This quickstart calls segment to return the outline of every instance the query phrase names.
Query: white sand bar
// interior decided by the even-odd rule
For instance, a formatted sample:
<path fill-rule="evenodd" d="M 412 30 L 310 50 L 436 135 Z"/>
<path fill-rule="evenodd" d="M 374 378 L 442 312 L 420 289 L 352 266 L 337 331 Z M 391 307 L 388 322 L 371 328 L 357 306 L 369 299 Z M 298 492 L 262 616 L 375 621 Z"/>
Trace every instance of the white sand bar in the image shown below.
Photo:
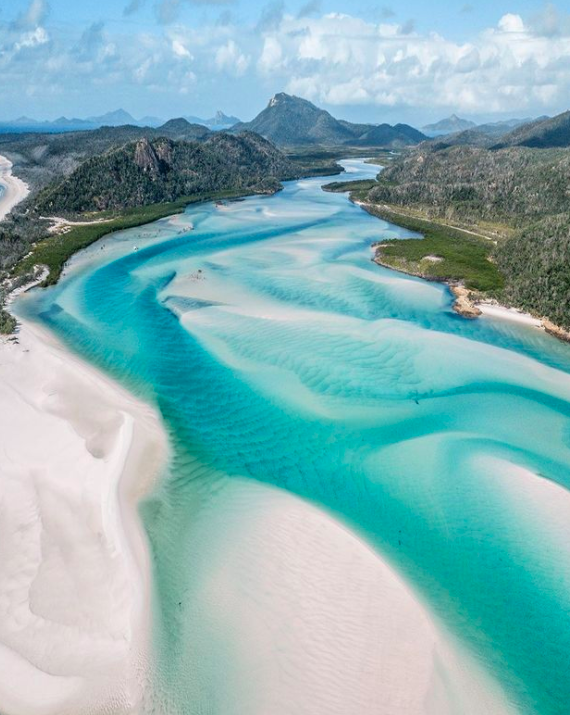
<path fill-rule="evenodd" d="M 230 640 L 231 666 L 224 672 L 224 684 L 219 690 L 220 712 L 236 712 L 252 715 L 481 715 L 515 715 L 516 711 L 493 678 L 482 669 L 480 664 L 451 638 L 392 567 L 352 533 L 327 514 L 289 494 L 263 485 L 235 480 L 217 497 L 216 514 L 195 527 L 206 569 L 197 616 L 187 626 L 195 639 L 208 613 L 208 631 Z M 201 670 L 202 664 L 197 655 L 188 668 Z"/>
<path fill-rule="evenodd" d="M 22 201 L 29 193 L 29 189 L 26 183 L 12 174 L 12 163 L 5 156 L 0 156 L 0 184 L 3 190 L 0 194 L 0 221 L 4 219 L 20 201 Z"/>
<path fill-rule="evenodd" d="M 19 343 L 0 340 L 0 711 L 5 715 L 77 715 L 81 713 L 132 713 L 138 710 L 147 673 L 149 613 L 149 558 L 134 504 L 150 487 L 167 456 L 165 436 L 155 412 L 66 350 L 53 337 L 35 326 L 24 325 L 18 335 Z"/>

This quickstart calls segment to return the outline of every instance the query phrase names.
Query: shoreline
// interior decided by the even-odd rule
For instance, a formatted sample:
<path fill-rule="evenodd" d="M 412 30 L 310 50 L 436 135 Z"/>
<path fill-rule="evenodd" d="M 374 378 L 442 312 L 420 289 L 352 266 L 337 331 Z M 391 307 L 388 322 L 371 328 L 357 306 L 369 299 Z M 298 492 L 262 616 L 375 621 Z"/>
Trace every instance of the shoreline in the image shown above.
<path fill-rule="evenodd" d="M 461 282 L 448 279 L 429 276 L 417 271 L 410 271 L 392 265 L 382 260 L 381 255 L 382 242 L 372 244 L 374 255 L 371 260 L 381 267 L 432 282 L 444 283 L 455 298 L 452 307 L 455 312 L 467 319 L 474 319 L 485 317 L 504 319 L 537 328 L 564 342 L 570 342 L 570 331 L 558 326 L 544 316 L 538 317 L 520 310 L 515 307 L 502 304 L 498 301 L 483 296 L 479 299 L 473 299 L 472 291 L 464 286 Z M 350 200 L 369 214 L 378 218 L 377 214 L 372 209 L 373 205 L 359 199 L 350 197 Z M 469 232 L 464 229 L 455 228 L 460 231 Z M 397 218 L 397 212 L 390 210 Z"/>
<path fill-rule="evenodd" d="M 9 713 L 25 711 L 29 715 L 72 715 L 88 707 L 99 712 L 112 704 L 114 713 L 136 713 L 148 678 L 150 623 L 150 554 L 135 505 L 152 487 L 168 459 L 167 437 L 156 411 L 64 347 L 47 329 L 21 318 L 17 335 L 0 340 L 0 394 L 4 408 L 0 417 L 2 464 L 0 471 L 0 498 L 13 506 L 0 530 L 4 557 L 0 562 L 0 667 L 6 676 L 0 686 L 0 711 Z"/>
<path fill-rule="evenodd" d="M 282 702 L 288 704 L 287 712 L 425 715 L 481 714 L 514 715 L 515 711 L 497 678 L 432 615 L 429 607 L 386 558 L 326 510 L 277 487 L 237 478 L 216 493 L 216 508 L 206 518 L 198 516 L 194 526 L 204 547 L 195 566 L 195 577 L 206 584 L 195 608 L 201 617 L 193 626 L 187 625 L 189 638 L 200 639 L 200 624 L 227 635 L 234 661 L 226 676 L 230 682 L 240 682 L 239 701 L 220 710 L 253 713 L 284 713 Z M 201 660 L 196 655 L 188 667 L 200 671 Z M 257 687 L 261 672 L 264 688 Z M 213 571 L 217 578 L 206 578 Z"/>
<path fill-rule="evenodd" d="M 30 192 L 28 185 L 24 181 L 12 174 L 13 164 L 7 157 L 0 155 L 0 185 L 5 189 L 0 196 L 0 222 L 15 208 L 15 206 L 27 197 Z"/>

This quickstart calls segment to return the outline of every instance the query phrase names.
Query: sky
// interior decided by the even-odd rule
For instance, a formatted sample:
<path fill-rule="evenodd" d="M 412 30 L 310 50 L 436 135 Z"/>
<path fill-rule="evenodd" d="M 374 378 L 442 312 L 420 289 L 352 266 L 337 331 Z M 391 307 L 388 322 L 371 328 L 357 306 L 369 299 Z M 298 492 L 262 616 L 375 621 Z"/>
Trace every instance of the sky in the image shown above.
<path fill-rule="evenodd" d="M 406 0 L 163 0 L 0 0 L 0 120 L 26 115 L 34 118 L 85 117 L 122 107 L 138 118 L 147 114 L 166 119 L 181 115 L 212 116 L 218 109 L 246 120 L 253 118 L 275 93 L 282 91 L 304 97 L 342 118 L 375 123 L 405 121 L 418 126 L 453 113 L 478 121 L 559 113 L 570 106 L 570 4 L 527 0 Z"/>

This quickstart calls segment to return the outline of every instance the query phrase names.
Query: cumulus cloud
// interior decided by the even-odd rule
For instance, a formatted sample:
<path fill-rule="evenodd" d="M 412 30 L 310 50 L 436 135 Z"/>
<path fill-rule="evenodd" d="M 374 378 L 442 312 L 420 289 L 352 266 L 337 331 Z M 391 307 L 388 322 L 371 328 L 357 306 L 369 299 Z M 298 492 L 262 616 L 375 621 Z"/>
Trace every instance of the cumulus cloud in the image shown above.
<path fill-rule="evenodd" d="M 46 44 L 49 40 L 49 36 L 46 30 L 42 27 L 38 27 L 34 30 L 23 33 L 18 41 L 14 45 L 15 52 L 18 52 L 22 49 L 27 48 L 31 48 Z"/>
<path fill-rule="evenodd" d="M 570 36 L 570 13 L 561 13 L 554 4 L 550 3 L 543 8 L 541 12 L 532 17 L 529 26 L 533 34 L 546 37 L 559 37 Z"/>
<path fill-rule="evenodd" d="M 244 74 L 249 64 L 249 58 L 241 52 L 234 40 L 228 40 L 228 42 L 217 49 L 215 61 L 217 68 L 235 76 L 239 76 Z"/>
<path fill-rule="evenodd" d="M 495 25 L 461 43 L 434 32 L 421 32 L 411 24 L 376 15 L 374 20 L 343 13 L 320 13 L 317 2 L 308 1 L 297 15 L 289 14 L 281 1 L 265 4 L 258 23 L 238 24 L 230 12 L 222 13 L 222 21 L 214 19 L 191 26 L 175 23 L 123 35 L 114 27 L 95 22 L 74 35 L 46 22 L 47 4 L 34 0 L 14 23 L 0 25 L 0 89 L 6 98 L 17 87 L 31 87 L 37 96 L 53 93 L 89 95 L 91 86 L 128 88 L 141 96 L 200 93 L 210 97 L 213 83 L 223 92 L 239 92 L 259 104 L 266 95 L 283 89 L 320 103 L 332 105 L 369 105 L 416 109 L 438 107 L 466 112 L 548 113 L 564 108 L 570 95 L 570 33 L 565 30 L 566 15 L 547 5 L 539 15 L 527 17 L 508 12 Z M 205 5 L 205 0 L 168 0 L 167 13 L 179 10 L 183 3 Z M 228 3 L 210 0 L 209 6 Z"/>
<path fill-rule="evenodd" d="M 501 30 L 505 32 L 512 33 L 523 33 L 525 29 L 524 23 L 520 15 L 512 14 L 510 13 L 503 16 L 500 20 L 498 25 Z"/>
<path fill-rule="evenodd" d="M 295 19 L 287 16 L 276 30 L 265 32 L 263 48 L 258 63 L 259 71 L 282 81 L 288 90 L 318 102 L 333 104 L 372 104 L 392 106 L 424 107 L 438 105 L 473 112 L 502 112 L 544 106 L 551 102 L 564 103 L 570 89 L 570 44 L 565 38 L 555 39 L 536 36 L 519 15 L 507 14 L 501 17 L 496 27 L 488 29 L 469 42 L 457 43 L 434 33 L 419 35 L 412 27 L 386 23 L 376 24 L 344 14 L 331 13 L 322 17 L 303 19 L 302 25 Z M 302 26 L 304 32 L 298 36 L 295 31 Z"/>
<path fill-rule="evenodd" d="M 177 39 L 172 39 L 172 50 L 174 55 L 179 58 L 186 59 L 193 59 L 193 55 L 191 53 L 185 46 L 181 40 Z"/>

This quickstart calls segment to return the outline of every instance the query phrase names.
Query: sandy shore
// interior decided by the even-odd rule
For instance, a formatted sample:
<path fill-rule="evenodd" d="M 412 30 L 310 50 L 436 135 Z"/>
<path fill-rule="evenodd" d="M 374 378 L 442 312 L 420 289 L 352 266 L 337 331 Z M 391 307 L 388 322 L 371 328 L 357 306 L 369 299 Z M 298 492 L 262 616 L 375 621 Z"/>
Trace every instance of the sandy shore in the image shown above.
<path fill-rule="evenodd" d="M 0 195 L 0 221 L 4 219 L 20 201 L 22 201 L 29 193 L 29 189 L 26 183 L 12 174 L 12 163 L 5 156 L 0 156 L 0 185 L 4 189 Z"/>
<path fill-rule="evenodd" d="M 133 505 L 149 488 L 167 458 L 166 437 L 154 411 L 62 347 L 50 334 L 35 325 L 23 324 L 16 340 L 0 340 L 0 504 L 3 508 L 0 525 L 0 711 L 5 715 L 76 715 L 80 712 L 132 713 L 138 710 L 146 673 L 149 624 L 149 561 L 144 537 Z"/>
<path fill-rule="evenodd" d="M 216 506 L 194 525 L 192 543 L 200 543 L 200 553 L 191 578 L 202 585 L 184 617 L 189 643 L 227 643 L 228 661 L 223 650 L 216 656 L 226 664 L 224 682 L 218 692 L 220 712 L 242 712 L 251 715 L 286 715 L 290 713 L 350 715 L 515 715 L 515 711 L 497 684 L 466 651 L 449 636 L 393 568 L 376 553 L 329 515 L 288 493 L 256 483 L 232 480 L 223 492 L 216 492 Z M 202 685 L 209 680 L 207 667 L 193 647 L 180 675 L 194 673 L 195 682 Z M 208 702 L 197 701 L 197 710 L 206 711 Z M 197 692 L 195 684 L 184 697 L 189 698 Z"/>
<path fill-rule="evenodd" d="M 500 318 L 536 327 L 543 327 L 543 323 L 540 319 L 536 318 L 529 314 L 518 310 L 514 308 L 508 308 L 497 303 L 483 302 L 477 302 L 476 306 L 480 311 L 484 315 L 496 318 Z"/>

